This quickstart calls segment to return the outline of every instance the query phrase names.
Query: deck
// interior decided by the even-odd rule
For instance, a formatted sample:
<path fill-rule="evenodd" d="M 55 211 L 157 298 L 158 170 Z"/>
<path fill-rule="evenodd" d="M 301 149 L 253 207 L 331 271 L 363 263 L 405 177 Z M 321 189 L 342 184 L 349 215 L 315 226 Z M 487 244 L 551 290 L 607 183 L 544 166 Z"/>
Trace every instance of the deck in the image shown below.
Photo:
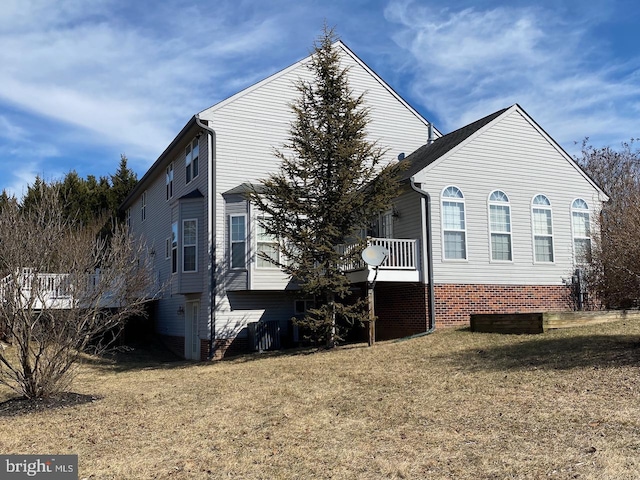
<path fill-rule="evenodd" d="M 420 280 L 420 267 L 419 244 L 417 239 L 368 238 L 367 242 L 367 246 L 381 246 L 387 249 L 389 254 L 380 267 L 378 272 L 377 281 L 384 282 L 416 282 Z M 362 259 L 358 259 L 344 266 L 351 283 L 358 283 L 368 281 L 372 281 L 375 275 L 375 269 L 367 265 Z"/>

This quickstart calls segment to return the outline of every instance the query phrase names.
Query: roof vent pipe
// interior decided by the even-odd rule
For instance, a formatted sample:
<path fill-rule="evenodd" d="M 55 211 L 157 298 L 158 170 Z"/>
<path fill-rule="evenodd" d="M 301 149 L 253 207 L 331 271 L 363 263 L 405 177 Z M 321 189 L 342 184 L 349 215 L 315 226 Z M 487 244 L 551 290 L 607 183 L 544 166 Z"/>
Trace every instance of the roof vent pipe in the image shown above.
<path fill-rule="evenodd" d="M 430 145 L 435 141 L 434 134 L 433 125 L 434 124 L 430 123 L 428 125 L 428 135 L 427 144 Z"/>

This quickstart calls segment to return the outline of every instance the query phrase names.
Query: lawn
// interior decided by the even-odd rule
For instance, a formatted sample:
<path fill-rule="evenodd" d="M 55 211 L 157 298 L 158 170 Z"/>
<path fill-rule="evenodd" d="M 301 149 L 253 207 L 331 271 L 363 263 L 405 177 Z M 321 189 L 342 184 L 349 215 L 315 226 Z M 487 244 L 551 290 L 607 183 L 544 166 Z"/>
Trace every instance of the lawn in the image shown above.
<path fill-rule="evenodd" d="M 373 349 L 360 344 L 322 352 L 302 351 L 246 356 L 216 363 L 198 364 L 154 359 L 140 348 L 112 360 L 93 359 L 82 366 L 72 390 L 90 400 L 80 405 L 9 415 L 6 402 L 0 406 L 0 451 L 5 454 L 79 454 L 80 478 L 101 479 L 303 479 L 312 478 L 357 479 L 401 478 L 412 479 L 640 479 L 640 325 L 629 321 L 530 335 L 475 334 L 467 330 L 441 330 L 429 336 L 404 341 L 379 343 Z M 0 389 L 0 402 L 12 394 Z"/>

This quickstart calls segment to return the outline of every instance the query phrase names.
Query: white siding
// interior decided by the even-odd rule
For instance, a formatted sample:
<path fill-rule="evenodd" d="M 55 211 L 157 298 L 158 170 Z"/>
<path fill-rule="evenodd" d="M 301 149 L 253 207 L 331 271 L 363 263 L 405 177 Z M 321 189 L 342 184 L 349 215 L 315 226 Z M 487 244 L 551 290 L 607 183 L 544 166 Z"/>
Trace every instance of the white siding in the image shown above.
<path fill-rule="evenodd" d="M 218 252 L 225 252 L 227 247 L 225 239 L 226 221 L 222 193 L 232 189 L 246 182 L 256 182 L 277 171 L 280 163 L 274 155 L 274 148 L 280 148 L 287 139 L 292 115 L 288 104 L 299 95 L 294 85 L 299 78 L 311 79 L 310 72 L 304 64 L 300 63 L 263 82 L 259 86 L 240 93 L 219 105 L 203 111 L 200 115 L 216 132 L 216 189 L 218 193 L 216 218 L 217 242 Z M 401 152 L 409 154 L 427 141 L 428 129 L 425 121 L 414 114 L 395 96 L 350 56 L 346 54 L 342 58 L 344 65 L 350 67 L 349 76 L 350 84 L 356 95 L 366 91 L 365 102 L 371 110 L 371 121 L 368 128 L 370 139 L 379 141 L 380 146 L 389 148 L 386 159 L 393 162 Z M 283 290 L 290 288 L 289 281 L 281 272 L 256 269 L 253 255 L 249 279 L 251 291 L 270 290 Z M 239 314 L 231 309 L 225 294 L 221 292 L 218 298 L 217 324 L 229 326 L 254 321 L 261 316 L 253 310 Z M 225 264 L 220 270 L 223 277 L 228 269 Z M 255 248 L 254 239 L 250 238 L 250 246 Z"/>
<path fill-rule="evenodd" d="M 573 268 L 573 259 L 570 209 L 572 200 L 578 197 L 588 200 L 591 210 L 600 206 L 597 189 L 515 108 L 504 117 L 450 155 L 423 170 L 416 178 L 431 195 L 433 209 L 434 283 L 501 284 L 561 284 L 563 279 L 571 275 Z M 442 254 L 441 207 L 440 193 L 448 185 L 454 185 L 461 189 L 465 197 L 468 261 L 445 261 Z M 513 262 L 491 262 L 490 255 L 488 221 L 488 195 L 495 189 L 503 190 L 510 198 L 513 242 Z M 534 263 L 531 215 L 531 201 L 536 194 L 545 194 L 551 202 L 553 214 L 555 260 L 552 264 Z"/>

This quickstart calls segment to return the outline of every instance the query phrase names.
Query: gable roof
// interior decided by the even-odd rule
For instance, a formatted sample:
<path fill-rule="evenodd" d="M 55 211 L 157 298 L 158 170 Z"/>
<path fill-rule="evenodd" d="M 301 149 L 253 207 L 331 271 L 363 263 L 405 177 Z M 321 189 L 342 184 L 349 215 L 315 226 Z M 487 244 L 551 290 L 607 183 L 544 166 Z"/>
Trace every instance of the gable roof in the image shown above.
<path fill-rule="evenodd" d="M 402 172 L 401 181 L 407 180 L 466 140 L 475 133 L 504 113 L 509 108 L 505 108 L 496 112 L 441 137 L 437 139 L 431 144 L 426 144 L 421 147 L 403 160 L 408 167 Z"/>
<path fill-rule="evenodd" d="M 456 130 L 437 139 L 431 144 L 424 145 L 404 159 L 402 162 L 406 162 L 406 166 L 400 177 L 400 181 L 405 182 L 438 160 L 450 154 L 470 141 L 484 130 L 490 128 L 491 124 L 498 121 L 502 116 L 517 110 L 565 159 L 598 191 L 604 201 L 608 201 L 609 197 L 566 151 L 535 122 L 520 105 L 515 104 L 500 110 Z"/>
<path fill-rule="evenodd" d="M 311 54 L 291 65 L 267 77 L 213 105 L 200 112 L 200 115 L 217 110 L 263 86 L 279 78 L 302 65 L 309 63 L 314 53 Z M 390 86 L 350 49 L 340 40 L 338 40 L 332 44 L 333 48 L 339 49 L 359 65 L 400 103 L 426 126 L 430 123 L 420 114 Z M 442 135 L 434 126 L 434 132 L 438 137 Z"/>

